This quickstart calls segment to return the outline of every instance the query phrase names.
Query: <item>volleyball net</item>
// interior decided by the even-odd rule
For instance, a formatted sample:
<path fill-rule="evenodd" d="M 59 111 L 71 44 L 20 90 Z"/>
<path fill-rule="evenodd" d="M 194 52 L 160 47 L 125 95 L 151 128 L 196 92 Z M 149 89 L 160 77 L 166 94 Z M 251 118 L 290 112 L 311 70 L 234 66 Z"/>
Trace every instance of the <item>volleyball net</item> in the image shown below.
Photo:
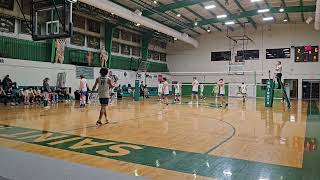
<path fill-rule="evenodd" d="M 161 73 L 162 76 L 169 79 L 170 85 L 170 90 L 172 95 L 176 94 L 175 93 L 175 89 L 177 82 L 180 86 L 179 90 L 179 94 L 183 97 L 184 96 L 192 96 L 192 82 L 195 77 L 200 84 L 198 88 L 198 95 L 206 97 L 216 97 L 219 93 L 219 89 L 216 83 L 221 79 L 223 79 L 225 86 L 225 96 L 232 97 L 243 97 L 243 92 L 241 89 L 242 83 L 246 86 L 245 92 L 247 97 L 264 97 L 265 85 L 260 84 L 260 78 L 257 84 L 259 75 L 254 71 L 244 71 L 236 72 L 173 72 Z"/>

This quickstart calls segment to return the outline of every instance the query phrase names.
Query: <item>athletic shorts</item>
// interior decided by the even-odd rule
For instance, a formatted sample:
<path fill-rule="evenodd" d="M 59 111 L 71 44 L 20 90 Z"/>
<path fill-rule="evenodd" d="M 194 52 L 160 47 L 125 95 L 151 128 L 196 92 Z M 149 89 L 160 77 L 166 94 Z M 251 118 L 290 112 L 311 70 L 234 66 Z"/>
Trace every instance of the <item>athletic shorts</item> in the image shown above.
<path fill-rule="evenodd" d="M 169 94 L 164 94 L 165 97 L 169 96 Z"/>
<path fill-rule="evenodd" d="M 109 98 L 99 98 L 100 104 L 103 105 L 108 105 L 109 103 Z"/>
<path fill-rule="evenodd" d="M 192 91 L 192 95 L 197 95 L 199 93 L 196 91 Z"/>
<path fill-rule="evenodd" d="M 87 95 L 87 91 L 82 91 L 80 92 L 81 96 L 86 96 Z"/>
<path fill-rule="evenodd" d="M 180 96 L 180 93 L 175 93 L 175 96 Z"/>
<path fill-rule="evenodd" d="M 222 97 L 226 96 L 223 94 L 218 94 L 218 96 Z"/>

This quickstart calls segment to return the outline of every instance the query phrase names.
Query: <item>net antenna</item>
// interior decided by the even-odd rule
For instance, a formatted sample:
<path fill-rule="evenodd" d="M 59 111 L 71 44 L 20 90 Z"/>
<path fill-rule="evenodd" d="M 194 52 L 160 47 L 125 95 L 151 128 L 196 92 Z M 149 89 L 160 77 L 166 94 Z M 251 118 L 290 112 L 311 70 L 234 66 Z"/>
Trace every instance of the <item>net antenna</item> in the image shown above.
<path fill-rule="evenodd" d="M 247 35 L 246 28 L 246 24 L 248 22 L 246 22 L 244 23 L 243 24 L 243 34 L 241 35 L 230 35 L 229 33 L 229 29 L 227 29 L 227 36 L 226 36 L 229 40 L 229 45 L 231 53 L 231 61 L 229 61 L 229 65 L 228 69 L 229 73 L 235 74 L 238 75 L 244 75 L 244 68 L 248 43 L 253 43 L 254 41 Z M 237 52 L 237 51 L 240 50 L 242 53 L 241 52 L 239 56 Z"/>
<path fill-rule="evenodd" d="M 32 16 L 31 23 L 32 37 L 34 41 L 44 40 L 49 39 L 55 39 L 71 37 L 73 33 L 72 12 L 73 3 L 77 3 L 77 0 L 32 0 L 32 13 L 31 18 Z"/>

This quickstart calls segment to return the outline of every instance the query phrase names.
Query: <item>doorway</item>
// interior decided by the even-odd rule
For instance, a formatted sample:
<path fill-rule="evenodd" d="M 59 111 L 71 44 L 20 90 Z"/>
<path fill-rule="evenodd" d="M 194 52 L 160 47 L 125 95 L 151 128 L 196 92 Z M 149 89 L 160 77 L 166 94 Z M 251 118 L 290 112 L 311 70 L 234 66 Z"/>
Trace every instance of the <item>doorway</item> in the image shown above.
<path fill-rule="evenodd" d="M 320 80 L 302 80 L 302 98 L 305 99 L 319 99 L 320 95 Z"/>
<path fill-rule="evenodd" d="M 288 84 L 290 88 L 290 96 L 288 96 L 292 99 L 298 99 L 298 79 L 284 79 L 284 83 L 285 85 Z"/>

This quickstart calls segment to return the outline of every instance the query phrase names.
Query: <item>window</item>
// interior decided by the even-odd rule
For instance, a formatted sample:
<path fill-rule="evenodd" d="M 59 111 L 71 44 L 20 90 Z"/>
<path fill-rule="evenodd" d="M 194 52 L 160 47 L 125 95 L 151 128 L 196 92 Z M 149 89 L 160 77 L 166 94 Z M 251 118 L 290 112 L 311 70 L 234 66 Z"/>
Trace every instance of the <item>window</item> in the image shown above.
<path fill-rule="evenodd" d="M 135 34 L 132 34 L 132 42 L 139 43 L 140 44 L 141 39 L 139 35 Z"/>
<path fill-rule="evenodd" d="M 85 18 L 77 15 L 73 14 L 72 21 L 73 19 L 73 26 L 78 28 L 85 29 Z"/>
<path fill-rule="evenodd" d="M 30 24 L 27 24 L 29 23 L 23 20 L 21 20 L 20 23 L 20 33 L 25 34 L 31 34 L 32 33 L 29 27 Z M 38 32 L 42 31 L 38 29 Z"/>
<path fill-rule="evenodd" d="M 89 19 L 87 20 L 88 24 L 88 31 L 95 32 L 96 33 L 100 33 L 100 22 Z"/>
<path fill-rule="evenodd" d="M 121 39 L 128 41 L 131 41 L 131 33 L 127 31 L 123 30 L 121 32 Z"/>
<path fill-rule="evenodd" d="M 212 52 L 211 55 L 211 61 L 230 61 L 231 59 L 231 51 L 223 51 L 221 52 Z"/>
<path fill-rule="evenodd" d="M 160 42 L 160 47 L 164 49 L 166 49 L 166 43 L 162 42 Z"/>
<path fill-rule="evenodd" d="M 317 46 L 313 46 L 307 45 L 305 46 L 299 47 L 295 47 L 295 62 L 318 62 L 318 57 L 319 47 Z"/>
<path fill-rule="evenodd" d="M 71 44 L 79 46 L 84 46 L 85 44 L 85 35 L 82 34 L 77 32 L 74 32 L 73 36 L 71 38 Z"/>
<path fill-rule="evenodd" d="M 258 60 L 259 58 L 259 50 L 246 50 L 242 51 L 237 51 L 237 56 L 240 57 L 242 58 L 240 59 L 249 60 Z"/>
<path fill-rule="evenodd" d="M 95 37 L 91 36 L 87 36 L 87 44 L 89 48 L 100 49 L 100 38 Z"/>
<path fill-rule="evenodd" d="M 15 25 L 15 18 L 11 17 L 1 17 L 0 15 L 0 32 L 14 33 Z"/>
<path fill-rule="evenodd" d="M 166 62 L 166 54 L 165 53 L 161 53 L 160 56 L 160 61 Z"/>
<path fill-rule="evenodd" d="M 14 2 L 14 0 L 1 0 L 0 3 L 0 7 L 3 8 L 11 10 L 13 10 Z"/>
<path fill-rule="evenodd" d="M 117 53 L 121 52 L 120 51 L 120 44 L 116 42 L 112 42 L 112 52 Z"/>
<path fill-rule="evenodd" d="M 132 55 L 136 56 L 140 56 L 141 54 L 141 49 L 138 47 L 132 47 Z"/>
<path fill-rule="evenodd" d="M 128 55 L 130 55 L 130 46 L 129 45 L 121 44 L 121 54 Z"/>
<path fill-rule="evenodd" d="M 160 53 L 156 52 L 153 52 L 152 55 L 152 59 L 155 60 L 159 60 L 160 58 Z"/>
<path fill-rule="evenodd" d="M 113 38 L 115 38 L 119 39 L 120 37 L 120 30 L 117 28 L 116 28 L 113 33 Z"/>
<path fill-rule="evenodd" d="M 291 52 L 290 53 L 290 48 L 281 48 L 277 49 L 266 49 L 266 59 L 275 59 L 290 58 Z"/>
<path fill-rule="evenodd" d="M 32 4 L 30 0 L 29 1 L 27 0 L 22 0 L 21 2 L 22 8 L 22 12 L 26 15 L 30 15 L 31 13 L 31 8 Z M 0 4 L 1 2 L 1 0 L 0 0 Z M 0 6 L 1 8 L 1 5 Z"/>

